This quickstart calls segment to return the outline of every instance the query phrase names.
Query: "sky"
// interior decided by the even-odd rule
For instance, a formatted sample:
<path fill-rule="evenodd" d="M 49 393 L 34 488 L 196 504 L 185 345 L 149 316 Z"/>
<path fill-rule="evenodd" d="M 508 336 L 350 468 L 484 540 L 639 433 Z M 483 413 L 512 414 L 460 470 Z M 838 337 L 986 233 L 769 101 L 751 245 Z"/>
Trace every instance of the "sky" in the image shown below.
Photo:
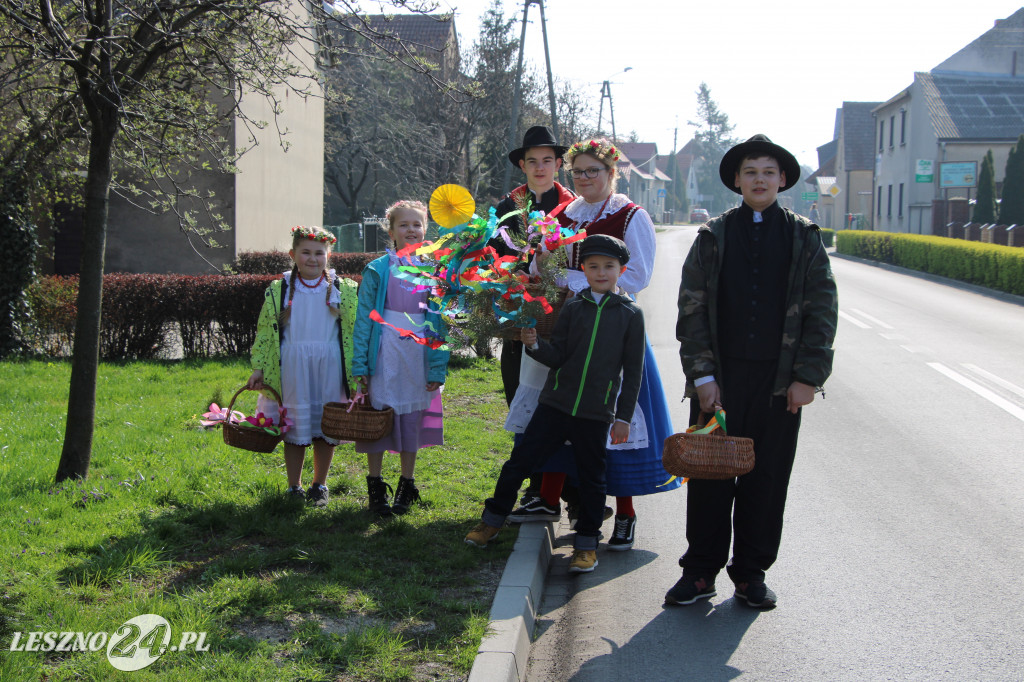
<path fill-rule="evenodd" d="M 938 0 L 785 1 L 772 3 L 761 0 L 547 0 L 544 5 L 553 75 L 591 94 L 595 120 L 603 81 L 609 79 L 618 137 L 635 130 L 641 141 L 657 143 L 660 154 L 682 146 L 692 137 L 699 83 L 706 82 L 715 101 L 735 125 L 734 135 L 742 140 L 760 132 L 793 152 L 801 163 L 817 169 L 817 147 L 832 140 L 836 110 L 845 101 L 886 101 L 912 83 L 914 71 L 928 71 L 1021 7 L 1020 0 L 975 0 L 969 3 Z M 453 10 L 464 54 L 479 35 L 479 21 L 491 0 L 440 0 L 441 10 Z M 543 76 L 544 58 L 539 6 L 530 5 L 525 45 L 527 61 Z M 501 0 L 506 14 L 516 16 L 515 36 L 521 32 L 524 0 Z M 604 101 L 603 128 L 609 130 L 608 101 Z"/>

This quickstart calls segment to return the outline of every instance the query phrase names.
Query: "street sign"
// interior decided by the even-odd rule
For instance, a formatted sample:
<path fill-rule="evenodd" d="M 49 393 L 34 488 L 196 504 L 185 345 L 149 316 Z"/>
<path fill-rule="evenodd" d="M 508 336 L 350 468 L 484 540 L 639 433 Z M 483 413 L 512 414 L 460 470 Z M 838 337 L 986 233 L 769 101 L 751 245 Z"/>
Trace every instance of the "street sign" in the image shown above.
<path fill-rule="evenodd" d="M 837 184 L 833 184 L 827 191 L 832 197 L 836 197 L 840 194 L 841 190 Z"/>
<path fill-rule="evenodd" d="M 801 195 L 801 201 L 817 201 L 819 198 L 819 194 L 816 192 L 803 192 Z"/>
<path fill-rule="evenodd" d="M 940 163 L 940 188 L 971 188 L 976 186 L 977 170 L 977 162 L 946 162 Z"/>
<path fill-rule="evenodd" d="M 915 183 L 934 183 L 934 160 L 930 159 L 917 159 L 915 169 Z"/>

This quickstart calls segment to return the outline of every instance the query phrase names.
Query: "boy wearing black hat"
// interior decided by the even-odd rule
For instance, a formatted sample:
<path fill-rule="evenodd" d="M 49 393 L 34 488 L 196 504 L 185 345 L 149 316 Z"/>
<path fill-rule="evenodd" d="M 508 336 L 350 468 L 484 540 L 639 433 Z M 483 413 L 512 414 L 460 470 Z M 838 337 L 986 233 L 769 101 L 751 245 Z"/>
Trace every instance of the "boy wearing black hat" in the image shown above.
<path fill-rule="evenodd" d="M 558 206 L 570 203 L 577 195 L 554 180 L 562 164 L 567 147 L 559 145 L 551 129 L 546 126 L 533 126 L 526 131 L 522 146 L 509 152 L 508 161 L 525 173 L 527 183 L 514 189 L 499 202 L 496 208 L 496 214 L 499 218 L 522 208 L 528 202 L 531 209 L 549 214 Z M 500 364 L 506 401 L 510 405 L 518 387 L 522 346 L 519 341 L 507 340 L 503 342 Z M 527 213 L 520 213 L 506 219 L 501 224 L 523 239 L 528 223 Z M 501 239 L 496 239 L 491 243 L 502 256 L 512 253 Z"/>
<path fill-rule="evenodd" d="M 496 535 L 510 513 L 520 484 L 568 440 L 572 444 L 580 481 L 580 508 L 570 572 L 590 572 L 598 565 L 596 553 L 605 500 L 605 457 L 610 425 L 612 443 L 626 442 L 642 379 L 644 351 L 644 321 L 642 311 L 626 296 L 618 292 L 617 283 L 629 259 L 629 251 L 621 240 L 605 235 L 588 236 L 580 246 L 581 266 L 589 286 L 565 304 L 555 325 L 550 343 L 538 338 L 535 329 L 522 329 L 521 337 L 529 355 L 551 369 L 539 400 L 539 405 L 521 439 L 502 468 L 492 497 L 486 500 L 481 522 L 465 537 L 467 543 L 483 547 Z"/>
<path fill-rule="evenodd" d="M 837 317 L 837 291 L 818 226 L 777 204 L 777 194 L 796 184 L 801 169 L 792 154 L 760 134 L 728 150 L 720 165 L 721 182 L 744 198 L 742 203 L 701 227 L 683 266 L 676 332 L 691 405 L 691 423 L 695 423 L 700 412 L 711 413 L 719 406 L 728 413 L 728 434 L 754 439 L 755 467 L 750 473 L 731 480 L 690 480 L 687 486 L 686 553 L 680 559 L 683 575 L 665 596 L 666 603 L 683 605 L 716 595 L 714 581 L 723 566 L 734 583 L 736 599 L 754 608 L 773 609 L 778 597 L 765 585 L 765 572 L 775 561 L 780 543 L 786 494 L 795 455 L 802 406 L 811 403 L 831 372 Z"/>

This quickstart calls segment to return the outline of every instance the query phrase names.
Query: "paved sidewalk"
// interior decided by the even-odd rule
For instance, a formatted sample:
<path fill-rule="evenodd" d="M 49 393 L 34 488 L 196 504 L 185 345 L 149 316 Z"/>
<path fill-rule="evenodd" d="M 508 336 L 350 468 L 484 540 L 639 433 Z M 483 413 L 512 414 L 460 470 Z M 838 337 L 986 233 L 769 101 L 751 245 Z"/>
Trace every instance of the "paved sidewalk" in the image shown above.
<path fill-rule="evenodd" d="M 482 640 L 469 677 L 469 682 L 521 682 L 525 681 L 536 616 L 544 588 L 544 583 L 553 551 L 557 522 L 532 522 L 519 524 L 518 537 L 508 559 L 496 592 L 489 618 L 488 632 Z"/>

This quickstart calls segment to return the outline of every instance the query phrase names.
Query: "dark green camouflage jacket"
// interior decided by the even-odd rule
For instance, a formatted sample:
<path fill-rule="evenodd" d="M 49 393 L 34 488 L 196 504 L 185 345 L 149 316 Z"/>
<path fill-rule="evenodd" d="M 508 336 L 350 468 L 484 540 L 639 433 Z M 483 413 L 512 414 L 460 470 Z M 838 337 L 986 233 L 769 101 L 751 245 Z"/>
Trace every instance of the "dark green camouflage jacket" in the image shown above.
<path fill-rule="evenodd" d="M 785 218 L 792 227 L 793 242 L 782 343 L 773 390 L 774 395 L 785 395 L 790 384 L 795 380 L 816 387 L 822 387 L 831 372 L 838 311 L 837 289 L 818 226 L 787 209 L 783 209 Z M 717 374 L 719 354 L 718 334 L 719 277 L 725 242 L 725 231 L 736 218 L 739 209 L 733 208 L 701 227 L 684 263 L 679 293 L 676 331 L 686 383 L 686 396 L 696 395 L 693 383 L 698 378 Z"/>

